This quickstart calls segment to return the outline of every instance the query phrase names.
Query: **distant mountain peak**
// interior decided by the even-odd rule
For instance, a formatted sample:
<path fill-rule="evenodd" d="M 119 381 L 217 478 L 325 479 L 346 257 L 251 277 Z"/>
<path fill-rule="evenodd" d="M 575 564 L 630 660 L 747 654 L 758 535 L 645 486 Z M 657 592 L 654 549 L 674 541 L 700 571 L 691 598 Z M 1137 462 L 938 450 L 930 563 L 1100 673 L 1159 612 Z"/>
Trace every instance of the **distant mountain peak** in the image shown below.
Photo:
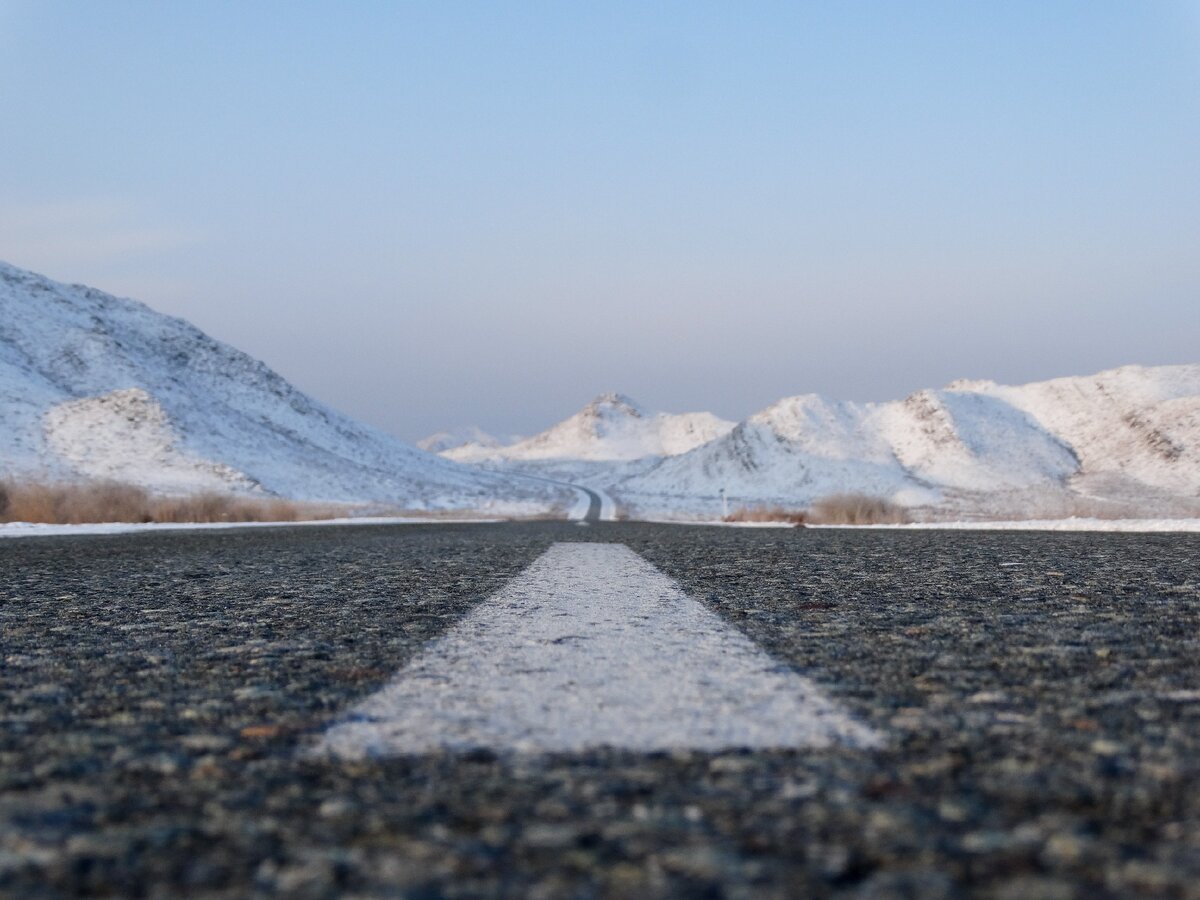
<path fill-rule="evenodd" d="M 417 441 L 416 445 L 419 449 L 432 453 L 439 453 L 466 446 L 470 446 L 488 449 L 501 446 L 504 442 L 476 425 L 468 425 L 461 427 L 439 431 Z"/>
<path fill-rule="evenodd" d="M 673 414 L 650 411 L 629 396 L 616 392 L 605 392 L 596 397 L 577 412 L 536 435 L 499 448 L 463 447 L 443 451 L 447 457 L 461 461 L 537 460 L 627 461 L 682 453 L 728 432 L 734 425 L 708 413 Z"/>
<path fill-rule="evenodd" d="M 627 395 L 617 392 L 609 392 L 600 393 L 584 409 L 616 408 L 643 417 L 647 412 L 642 405 Z"/>

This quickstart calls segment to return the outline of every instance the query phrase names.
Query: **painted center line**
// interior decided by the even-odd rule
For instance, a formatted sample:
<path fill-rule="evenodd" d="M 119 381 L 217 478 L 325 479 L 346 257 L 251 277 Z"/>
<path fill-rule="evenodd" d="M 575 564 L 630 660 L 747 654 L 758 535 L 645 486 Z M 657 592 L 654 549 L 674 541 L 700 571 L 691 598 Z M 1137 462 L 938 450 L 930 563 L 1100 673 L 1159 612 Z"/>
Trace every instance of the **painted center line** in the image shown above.
<path fill-rule="evenodd" d="M 478 748 L 524 751 L 573 751 L 602 746 L 639 750 L 822 747 L 837 743 L 866 748 L 881 743 L 880 736 L 822 693 L 814 683 L 773 660 L 744 635 L 684 593 L 676 583 L 622 544 L 558 543 L 535 561 L 528 569 L 425 648 L 391 682 L 332 725 L 314 749 L 316 755 L 355 758 Z"/>

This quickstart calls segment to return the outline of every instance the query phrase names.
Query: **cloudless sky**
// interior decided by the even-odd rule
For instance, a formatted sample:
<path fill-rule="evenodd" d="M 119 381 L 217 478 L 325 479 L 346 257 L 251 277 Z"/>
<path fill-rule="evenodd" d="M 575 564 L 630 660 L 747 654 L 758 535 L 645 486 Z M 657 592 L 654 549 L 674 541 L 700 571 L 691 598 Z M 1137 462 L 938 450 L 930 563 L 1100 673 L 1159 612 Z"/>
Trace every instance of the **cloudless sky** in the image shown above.
<path fill-rule="evenodd" d="M 738 419 L 785 395 L 814 391 L 849 399 L 888 399 L 964 376 L 1019 382 L 1122 365 L 1200 361 L 1200 0 L 953 2 L 496 2 L 356 3 L 0 0 L 0 260 L 140 299 L 258 356 L 325 402 L 407 438 L 470 421 L 500 432 L 539 430 L 604 390 L 621 390 L 658 409 L 704 409 Z"/>

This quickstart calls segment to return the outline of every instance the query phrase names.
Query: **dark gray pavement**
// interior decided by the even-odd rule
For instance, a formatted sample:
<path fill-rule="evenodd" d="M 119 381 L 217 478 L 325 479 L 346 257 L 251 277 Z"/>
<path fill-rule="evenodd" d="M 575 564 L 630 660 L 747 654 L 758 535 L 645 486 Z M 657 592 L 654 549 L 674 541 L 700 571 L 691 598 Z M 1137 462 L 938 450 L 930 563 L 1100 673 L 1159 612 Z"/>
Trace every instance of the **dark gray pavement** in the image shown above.
<path fill-rule="evenodd" d="M 321 527 L 0 541 L 0 894 L 7 896 L 651 896 L 1200 896 L 1200 540 L 1196 536 L 714 529 L 602 523 L 586 530 L 568 525 Z M 625 542 L 780 659 L 813 678 L 887 737 L 883 750 L 637 754 L 612 750 L 537 758 L 498 758 L 489 751 L 348 763 L 305 761 L 299 753 L 338 711 L 381 686 L 405 661 L 557 540 Z"/>
<path fill-rule="evenodd" d="M 584 517 L 583 521 L 590 523 L 599 523 L 602 509 L 602 498 L 597 492 L 588 488 L 576 484 L 576 488 L 585 492 L 589 499 L 589 505 Z"/>

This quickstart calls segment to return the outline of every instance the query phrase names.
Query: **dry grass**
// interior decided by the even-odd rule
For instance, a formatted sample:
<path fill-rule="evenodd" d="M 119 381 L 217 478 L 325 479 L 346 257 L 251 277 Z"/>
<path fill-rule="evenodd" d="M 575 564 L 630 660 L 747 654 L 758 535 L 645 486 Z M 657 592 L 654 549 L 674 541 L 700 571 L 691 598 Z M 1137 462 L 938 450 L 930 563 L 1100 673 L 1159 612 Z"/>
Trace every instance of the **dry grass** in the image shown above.
<path fill-rule="evenodd" d="M 860 525 L 903 524 L 910 521 L 905 509 L 883 498 L 859 494 L 838 494 L 819 499 L 812 506 L 808 514 L 808 520 L 814 524 L 837 525 Z"/>
<path fill-rule="evenodd" d="M 344 514 L 346 510 L 333 506 L 300 503 L 278 499 L 259 499 L 212 493 L 175 497 L 158 496 L 136 486 L 115 482 L 0 482 L 0 522 L 24 522 L 62 524 L 117 522 L 149 523 L 288 522 L 329 518 Z"/>
<path fill-rule="evenodd" d="M 789 510 L 778 507 L 745 507 L 736 509 L 722 519 L 726 522 L 771 522 L 788 523 L 798 526 L 804 525 L 806 521 L 806 515 L 803 511 Z"/>
<path fill-rule="evenodd" d="M 1141 504 L 1124 500 L 1077 496 L 1066 498 L 1058 504 L 1022 517 L 1054 519 L 1063 518 L 1091 518 L 1109 520 L 1168 517 L 1194 517 L 1200 514 L 1200 505 L 1189 503 L 1187 498 L 1181 498 L 1170 504 L 1170 510 L 1162 509 L 1166 504 L 1150 502 Z"/>

